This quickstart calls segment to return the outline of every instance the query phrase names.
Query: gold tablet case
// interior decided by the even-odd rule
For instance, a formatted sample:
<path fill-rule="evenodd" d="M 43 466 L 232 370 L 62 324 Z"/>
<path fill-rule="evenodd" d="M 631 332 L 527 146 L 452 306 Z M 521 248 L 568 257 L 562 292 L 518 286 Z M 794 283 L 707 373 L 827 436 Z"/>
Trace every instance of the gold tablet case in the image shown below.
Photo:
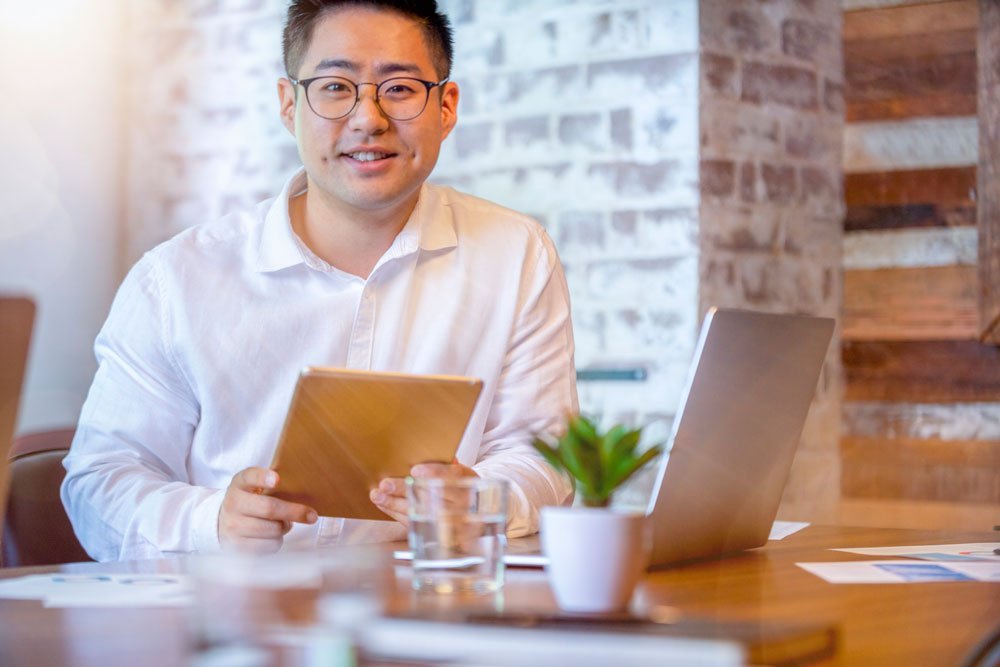
<path fill-rule="evenodd" d="M 369 493 L 384 477 L 405 477 L 414 464 L 431 461 L 452 462 L 482 388 L 481 380 L 461 377 L 419 375 L 314 367 L 307 367 L 301 372 L 271 467 L 279 473 L 280 482 L 270 495 L 311 506 L 322 516 L 375 520 L 393 520 L 370 501 Z"/>

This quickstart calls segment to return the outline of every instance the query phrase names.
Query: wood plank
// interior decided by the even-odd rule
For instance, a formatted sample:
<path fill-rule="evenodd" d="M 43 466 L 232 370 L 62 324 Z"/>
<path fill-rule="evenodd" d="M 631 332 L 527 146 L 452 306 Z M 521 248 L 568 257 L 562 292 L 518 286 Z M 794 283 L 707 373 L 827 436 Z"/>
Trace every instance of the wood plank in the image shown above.
<path fill-rule="evenodd" d="M 878 172 L 938 168 L 971 167 L 977 165 L 979 157 L 979 142 L 978 119 L 975 115 L 944 118 L 923 118 L 846 124 L 843 136 L 843 166 L 846 173 Z"/>
<path fill-rule="evenodd" d="M 842 436 L 887 437 L 959 440 L 1000 440 L 1000 403 L 955 403 L 951 404 L 895 403 L 878 401 L 862 402 L 848 402 L 842 403 Z"/>
<path fill-rule="evenodd" d="M 976 205 L 943 206 L 934 204 L 913 204 L 894 206 L 848 206 L 845 219 L 845 232 L 932 227 L 971 227 L 976 225 Z"/>
<path fill-rule="evenodd" d="M 977 95 L 968 93 L 963 94 L 910 96 L 891 99 L 861 100 L 846 100 L 846 119 L 848 123 L 855 122 L 889 120 L 924 117 L 946 117 L 972 115 L 977 114 Z"/>
<path fill-rule="evenodd" d="M 842 314 L 842 340 L 849 341 L 882 340 L 906 341 L 925 340 L 977 340 L 979 332 L 977 278 L 977 269 L 974 265 L 936 267 L 852 270 L 845 271 Z"/>
<path fill-rule="evenodd" d="M 907 97 L 891 100 L 878 100 L 848 101 L 846 107 L 846 118 L 848 123 L 856 123 L 875 120 L 902 120 L 906 118 L 940 118 L 954 116 L 970 116 L 975 114 L 977 106 L 976 96 L 971 94 L 961 95 L 940 95 Z"/>
<path fill-rule="evenodd" d="M 926 4 L 844 12 L 842 35 L 844 40 L 876 39 L 897 37 L 907 35 L 918 36 L 930 33 L 957 30 L 976 29 L 979 18 L 979 9 L 977 0 L 953 0 Z"/>
<path fill-rule="evenodd" d="M 981 298 L 980 305 L 980 326 L 982 339 L 1000 346 L 1000 3 L 993 1 L 983 2 L 983 12 L 979 35 L 980 81 L 979 135 L 980 139 L 979 176 L 980 201 L 978 215 Z"/>
<path fill-rule="evenodd" d="M 957 227 L 953 228 L 926 228 L 855 232 L 845 234 L 843 238 L 843 270 L 863 270 L 961 266 L 974 267 L 977 263 L 977 229 L 973 227 Z"/>
<path fill-rule="evenodd" d="M 859 39 L 843 40 L 843 52 L 845 66 L 858 59 L 881 60 L 943 56 L 960 53 L 975 52 L 978 32 L 974 26 L 961 29 L 925 32 L 916 39 L 911 35 L 885 37 L 874 39 Z"/>
<path fill-rule="evenodd" d="M 855 58 L 845 62 L 845 80 L 844 96 L 847 103 L 925 96 L 948 95 L 954 96 L 969 95 L 974 98 L 977 93 L 977 62 L 975 49 L 968 52 L 938 56 L 881 60 Z"/>
<path fill-rule="evenodd" d="M 838 521 L 842 525 L 898 528 L 966 530 L 991 530 L 993 525 L 997 523 L 997 512 L 995 503 L 965 503 L 933 501 L 856 498 L 843 498 L 838 509 Z"/>
<path fill-rule="evenodd" d="M 842 358 L 845 375 L 845 401 L 881 401 L 938 403 L 961 402 L 1000 402 L 1000 348 L 971 341 L 845 341 L 842 347 Z"/>
<path fill-rule="evenodd" d="M 910 438 L 846 437 L 841 439 L 840 447 L 842 459 L 861 464 L 884 464 L 899 467 L 948 466 L 991 469 L 1000 475 L 1000 440 L 962 440 Z"/>
<path fill-rule="evenodd" d="M 842 438 L 841 445 L 842 464 L 841 489 L 843 497 L 904 499 L 985 503 L 1000 503 L 1000 441 L 961 441 L 861 438 Z"/>
<path fill-rule="evenodd" d="M 976 178 L 976 167 L 951 167 L 948 168 L 852 173 L 845 174 L 845 199 L 847 206 L 873 206 L 923 204 L 934 204 L 948 206 L 974 206 L 977 183 Z"/>

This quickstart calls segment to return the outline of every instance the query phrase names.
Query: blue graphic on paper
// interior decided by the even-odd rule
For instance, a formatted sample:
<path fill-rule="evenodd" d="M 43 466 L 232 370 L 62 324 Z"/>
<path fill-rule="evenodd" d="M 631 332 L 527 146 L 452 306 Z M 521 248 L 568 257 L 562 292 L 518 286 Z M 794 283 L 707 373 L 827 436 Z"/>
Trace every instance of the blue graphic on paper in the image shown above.
<path fill-rule="evenodd" d="M 940 565 L 921 563 L 896 563 L 892 564 L 880 564 L 874 565 L 909 582 L 956 581 L 974 581 L 974 579 L 965 575 Z"/>

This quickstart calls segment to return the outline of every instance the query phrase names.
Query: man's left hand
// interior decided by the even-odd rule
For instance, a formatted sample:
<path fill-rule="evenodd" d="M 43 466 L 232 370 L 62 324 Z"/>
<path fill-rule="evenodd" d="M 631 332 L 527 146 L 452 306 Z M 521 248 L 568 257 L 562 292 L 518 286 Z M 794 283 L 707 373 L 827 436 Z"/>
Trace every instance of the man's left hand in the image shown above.
<path fill-rule="evenodd" d="M 388 515 L 405 526 L 408 526 L 408 505 L 406 495 L 406 487 L 404 478 L 387 478 L 380 481 L 379 486 L 370 492 L 370 498 L 375 505 Z M 425 463 L 414 465 L 409 474 L 415 478 L 443 478 L 478 477 L 477 473 L 471 468 L 456 462 L 450 463 Z"/>

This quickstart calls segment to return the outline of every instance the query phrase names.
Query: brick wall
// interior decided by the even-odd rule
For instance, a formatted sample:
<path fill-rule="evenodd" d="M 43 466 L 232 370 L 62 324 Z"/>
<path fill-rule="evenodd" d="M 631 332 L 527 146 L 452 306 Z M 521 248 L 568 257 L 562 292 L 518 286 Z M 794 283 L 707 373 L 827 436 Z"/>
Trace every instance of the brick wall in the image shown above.
<path fill-rule="evenodd" d="M 128 3 L 128 49 L 125 102 L 129 124 L 127 155 L 127 264 L 131 264 L 147 249 L 187 227 L 216 218 L 229 211 L 246 207 L 278 193 L 284 179 L 300 165 L 294 143 L 278 119 L 276 81 L 284 74 L 280 52 L 280 34 L 287 0 L 145 0 Z"/>
<path fill-rule="evenodd" d="M 583 410 L 611 420 L 654 421 L 665 436 L 694 346 L 697 329 L 698 233 L 698 32 L 696 0 L 526 2 L 522 1 L 445 2 L 455 23 L 457 48 L 455 75 L 462 91 L 459 126 L 444 151 L 433 178 L 536 216 L 554 238 L 567 271 L 573 305 L 579 369 L 644 368 L 645 381 L 584 381 L 579 384 Z"/>
<path fill-rule="evenodd" d="M 700 107 L 701 134 L 700 276 L 699 311 L 714 305 L 838 316 L 840 303 L 842 224 L 841 142 L 843 126 L 843 72 L 840 41 L 841 9 L 838 1 L 746 3 L 723 0 L 702 0 L 700 21 L 702 73 Z M 840 391 L 839 334 L 834 337 L 783 501 L 783 514 L 830 521 L 835 516 L 839 497 L 839 457 L 837 446 L 840 421 Z"/>

